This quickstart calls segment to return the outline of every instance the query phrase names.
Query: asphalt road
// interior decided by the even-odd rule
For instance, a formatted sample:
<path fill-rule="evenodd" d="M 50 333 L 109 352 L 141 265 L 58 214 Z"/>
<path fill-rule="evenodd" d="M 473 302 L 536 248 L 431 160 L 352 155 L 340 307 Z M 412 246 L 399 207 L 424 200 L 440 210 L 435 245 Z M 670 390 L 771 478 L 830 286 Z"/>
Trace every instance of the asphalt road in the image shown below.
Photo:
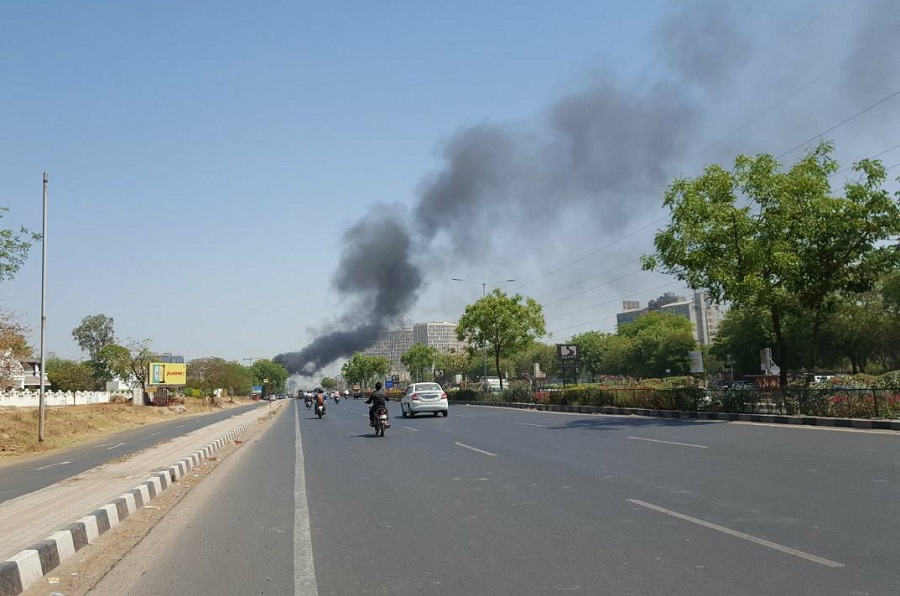
<path fill-rule="evenodd" d="M 181 417 L 108 435 L 101 439 L 75 447 L 36 457 L 28 457 L 21 461 L 0 465 L 0 503 L 30 493 L 108 462 L 188 433 L 200 428 L 260 406 L 260 404 L 251 404 L 198 416 Z"/>
<path fill-rule="evenodd" d="M 97 593 L 155 594 L 178 586 L 194 593 L 310 594 L 293 578 L 308 579 L 310 542 L 318 594 L 617 594 L 718 595 L 724 594 L 867 595 L 900 593 L 900 551 L 895 547 L 900 521 L 900 435 L 730 423 L 610 417 L 453 406 L 449 417 L 401 419 L 397 403 L 390 403 L 393 419 L 386 438 L 374 438 L 366 422 L 366 405 L 352 400 L 333 405 L 322 421 L 294 401 L 250 448 L 231 457 L 206 482 L 218 482 L 205 500 L 183 510 L 177 522 L 166 518 L 158 527 L 162 540 L 145 539 L 145 551 L 119 565 L 133 579 L 102 585 Z"/>

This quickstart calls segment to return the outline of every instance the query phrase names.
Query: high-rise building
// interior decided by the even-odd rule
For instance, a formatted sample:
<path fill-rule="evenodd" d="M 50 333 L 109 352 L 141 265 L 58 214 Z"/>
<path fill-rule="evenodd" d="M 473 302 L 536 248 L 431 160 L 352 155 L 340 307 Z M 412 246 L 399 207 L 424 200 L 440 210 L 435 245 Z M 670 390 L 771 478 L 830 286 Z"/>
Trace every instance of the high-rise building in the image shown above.
<path fill-rule="evenodd" d="M 686 317 L 691 322 L 694 339 L 702 346 L 711 344 L 715 338 L 722 314 L 718 305 L 709 301 L 704 292 L 695 292 L 692 300 L 668 292 L 654 300 L 649 301 L 647 308 L 641 309 L 638 301 L 623 301 L 623 312 L 617 313 L 617 325 L 628 323 L 649 312 L 670 312 Z"/>
<path fill-rule="evenodd" d="M 414 343 L 419 343 L 423 345 L 436 348 L 441 353 L 458 353 L 464 351 L 466 347 L 466 343 L 457 339 L 456 327 L 457 323 L 441 322 L 430 322 L 426 323 L 417 323 L 414 327 Z"/>

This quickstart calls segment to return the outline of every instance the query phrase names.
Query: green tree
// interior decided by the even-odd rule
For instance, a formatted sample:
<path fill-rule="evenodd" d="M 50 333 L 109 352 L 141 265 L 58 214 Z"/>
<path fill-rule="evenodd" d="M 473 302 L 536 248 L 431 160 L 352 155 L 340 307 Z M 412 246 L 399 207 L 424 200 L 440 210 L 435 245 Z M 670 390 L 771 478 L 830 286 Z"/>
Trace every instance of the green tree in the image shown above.
<path fill-rule="evenodd" d="M 230 395 L 248 394 L 251 388 L 250 370 L 236 362 L 228 361 L 219 357 L 207 357 L 192 360 L 187 363 L 187 386 L 201 391 L 203 396 L 211 397 L 220 389 L 224 390 Z"/>
<path fill-rule="evenodd" d="M 115 343 L 114 322 L 112 318 L 102 314 L 97 314 L 84 317 L 79 325 L 72 331 L 72 335 L 81 349 L 86 352 L 91 360 L 95 360 L 101 349 L 107 345 Z"/>
<path fill-rule="evenodd" d="M 471 367 L 471 355 L 466 352 L 461 352 L 457 353 L 452 353 L 438 354 L 436 359 L 435 366 L 443 370 L 445 379 L 450 379 L 457 374 L 466 376 L 469 368 Z"/>
<path fill-rule="evenodd" d="M 334 378 L 330 377 L 325 377 L 321 379 L 321 387 L 326 390 L 332 390 L 337 386 L 337 382 Z"/>
<path fill-rule="evenodd" d="M 92 367 L 87 363 L 50 356 L 45 362 L 48 382 L 55 391 L 86 391 L 94 389 L 95 381 Z"/>
<path fill-rule="evenodd" d="M 572 337 L 571 342 L 578 347 L 578 357 L 582 370 L 590 375 L 592 381 L 596 380 L 596 376 L 603 374 L 604 360 L 604 349 L 606 345 L 606 337 L 608 334 L 598 331 L 587 331 Z"/>
<path fill-rule="evenodd" d="M 415 343 L 401 356 L 400 361 L 405 365 L 416 382 L 426 378 L 426 373 L 430 373 L 434 367 L 438 356 L 438 351 L 436 348 L 419 343 Z"/>
<path fill-rule="evenodd" d="M 628 354 L 628 368 L 631 374 L 643 377 L 663 377 L 669 375 L 683 375 L 689 373 L 689 351 L 696 350 L 696 342 L 693 337 L 690 320 L 677 314 L 661 312 L 650 312 L 628 323 L 619 326 L 619 335 L 630 340 Z"/>
<path fill-rule="evenodd" d="M 558 360 L 555 346 L 535 341 L 526 347 L 522 349 L 515 355 L 514 360 L 515 371 L 517 375 L 532 374 L 534 363 L 539 363 L 542 372 L 546 373 L 548 377 L 552 377 L 558 374 Z"/>
<path fill-rule="evenodd" d="M 671 212 L 671 223 L 655 237 L 656 255 L 643 257 L 644 269 L 658 269 L 673 275 L 692 288 L 705 290 L 715 302 L 762 309 L 770 320 L 775 342 L 776 360 L 784 361 L 786 350 L 785 320 L 800 310 L 813 314 L 809 368 L 815 368 L 817 336 L 831 295 L 843 291 L 861 292 L 871 289 L 878 278 L 895 265 L 895 250 L 883 243 L 900 233 L 900 211 L 895 198 L 881 188 L 886 178 L 885 168 L 877 161 L 864 160 L 852 166 L 860 180 L 845 183 L 843 197 L 833 196 L 829 179 L 840 167 L 831 157 L 832 144 L 823 142 L 785 172 L 772 155 L 739 156 L 732 172 L 711 164 L 696 179 L 677 178 L 665 192 L 664 204 Z M 787 367 L 782 366 L 781 385 L 787 385 Z"/>
<path fill-rule="evenodd" d="M 886 350 L 887 331 L 891 326 L 891 319 L 880 293 L 876 291 L 842 296 L 839 300 L 832 315 L 823 324 L 823 335 L 824 343 L 833 348 L 837 355 L 849 360 L 853 374 L 866 373 L 871 360 L 880 360 L 880 354 Z"/>
<path fill-rule="evenodd" d="M 466 341 L 472 349 L 486 348 L 492 352 L 496 373 L 500 379 L 502 390 L 502 379 L 500 361 L 501 357 L 511 356 L 526 347 L 538 337 L 546 335 L 546 327 L 541 305 L 532 298 L 520 295 L 508 296 L 498 289 L 467 306 L 457 325 L 457 336 L 460 341 Z"/>
<path fill-rule="evenodd" d="M 12 280 L 23 264 L 33 243 L 41 239 L 41 235 L 32 233 L 21 226 L 18 232 L 8 229 L 0 229 L 0 282 Z M 0 219 L 7 212 L 9 208 L 0 208 Z"/>
<path fill-rule="evenodd" d="M 342 374 L 347 381 L 354 384 L 361 384 L 363 388 L 367 388 L 372 380 L 376 378 L 383 377 L 391 371 L 391 364 L 389 360 L 383 357 L 364 354 L 360 352 L 356 352 L 342 367 Z"/>
<path fill-rule="evenodd" d="M 258 385 L 263 385 L 267 394 L 280 393 L 284 391 L 284 386 L 289 374 L 285 368 L 280 364 L 269 359 L 261 359 L 255 361 L 249 368 L 251 379 Z"/>
<path fill-rule="evenodd" d="M 149 366 L 153 359 L 153 354 L 150 348 L 150 339 L 139 340 L 131 339 L 124 346 L 116 344 L 109 344 L 101 350 L 100 357 L 106 362 L 113 374 L 127 383 L 141 385 L 145 405 L 150 403 L 147 391 L 147 385 L 149 378 Z"/>

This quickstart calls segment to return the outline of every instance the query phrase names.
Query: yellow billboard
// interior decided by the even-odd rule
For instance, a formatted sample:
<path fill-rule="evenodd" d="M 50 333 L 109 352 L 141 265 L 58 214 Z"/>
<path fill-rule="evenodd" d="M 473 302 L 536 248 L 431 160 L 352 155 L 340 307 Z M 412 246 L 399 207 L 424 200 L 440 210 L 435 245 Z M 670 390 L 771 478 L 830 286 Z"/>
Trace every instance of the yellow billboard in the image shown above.
<path fill-rule="evenodd" d="M 154 385 L 184 385 L 186 382 L 186 365 L 183 363 L 150 362 L 149 367 L 149 384 Z"/>

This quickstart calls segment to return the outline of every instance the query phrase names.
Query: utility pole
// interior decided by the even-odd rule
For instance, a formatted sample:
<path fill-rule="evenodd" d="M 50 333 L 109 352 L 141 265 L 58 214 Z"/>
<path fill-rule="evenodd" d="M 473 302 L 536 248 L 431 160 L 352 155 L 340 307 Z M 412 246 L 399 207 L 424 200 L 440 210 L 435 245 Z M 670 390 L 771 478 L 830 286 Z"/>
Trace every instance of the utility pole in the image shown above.
<path fill-rule="evenodd" d="M 39 419 L 38 438 L 39 442 L 44 442 L 45 395 L 45 388 L 44 384 L 45 374 L 45 343 L 46 321 L 46 296 L 47 274 L 47 221 L 48 199 L 48 173 L 43 171 L 43 219 L 42 228 L 42 279 L 41 302 L 40 360 L 39 381 Z"/>

